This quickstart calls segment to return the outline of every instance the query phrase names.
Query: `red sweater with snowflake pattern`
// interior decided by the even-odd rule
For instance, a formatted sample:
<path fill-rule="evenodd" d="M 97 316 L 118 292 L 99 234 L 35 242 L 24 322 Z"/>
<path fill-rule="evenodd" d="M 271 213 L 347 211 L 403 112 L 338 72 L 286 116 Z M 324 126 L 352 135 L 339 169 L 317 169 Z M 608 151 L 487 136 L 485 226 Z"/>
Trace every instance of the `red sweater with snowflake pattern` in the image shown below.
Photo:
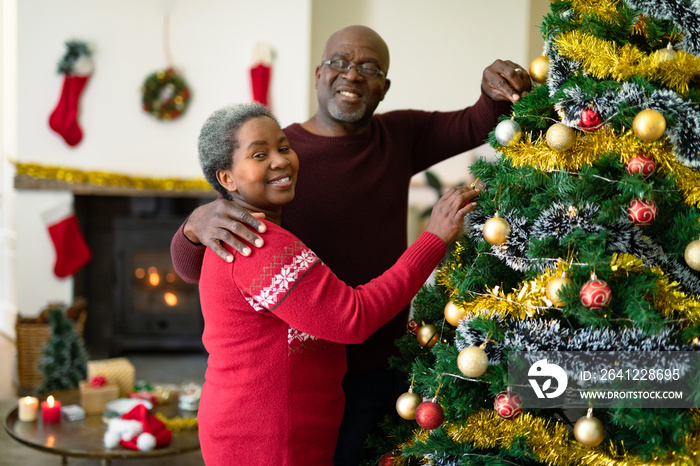
<path fill-rule="evenodd" d="M 306 466 L 331 465 L 344 406 L 344 397 L 341 383 L 346 370 L 345 343 L 360 343 L 404 308 L 418 291 L 445 254 L 445 246 L 437 236 L 425 232 L 383 275 L 354 289 L 338 279 L 318 257 L 295 236 L 278 226 L 267 221 L 266 246 L 245 257 L 237 254 L 232 264 L 225 262 L 209 250 L 205 253 L 200 284 L 200 297 L 205 323 L 203 342 L 210 355 L 198 413 L 200 443 L 206 466 L 253 465 Z"/>

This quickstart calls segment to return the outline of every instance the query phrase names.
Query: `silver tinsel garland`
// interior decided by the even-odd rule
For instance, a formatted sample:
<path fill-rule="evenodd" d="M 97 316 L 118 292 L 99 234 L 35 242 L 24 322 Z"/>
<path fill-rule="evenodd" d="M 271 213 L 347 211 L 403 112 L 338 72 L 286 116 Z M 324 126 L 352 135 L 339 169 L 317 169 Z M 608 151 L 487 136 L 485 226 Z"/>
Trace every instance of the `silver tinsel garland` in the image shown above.
<path fill-rule="evenodd" d="M 511 224 L 511 233 L 505 245 L 491 245 L 491 253 L 514 270 L 521 272 L 542 272 L 546 269 L 555 267 L 559 258 L 533 258 L 528 252 L 530 238 L 542 240 L 551 236 L 560 242 L 577 228 L 593 235 L 605 229 L 609 232 L 608 238 L 607 251 L 611 253 L 626 253 L 641 258 L 646 266 L 652 267 L 657 266 L 673 280 L 679 283 L 683 291 L 692 294 L 700 294 L 700 278 L 683 262 L 666 254 L 661 246 L 645 235 L 642 228 L 631 223 L 626 217 L 621 217 L 611 224 L 599 224 L 592 222 L 600 208 L 587 202 L 576 207 L 576 215 L 570 215 L 569 207 L 559 203 L 553 203 L 551 207 L 544 210 L 534 222 L 529 223 L 525 217 L 517 216 L 513 210 L 500 214 Z M 488 219 L 483 211 L 477 210 L 470 215 L 465 223 L 465 233 L 475 241 L 483 241 L 483 226 Z"/>
<path fill-rule="evenodd" d="M 507 330 L 502 341 L 494 341 L 482 332 L 471 327 L 471 319 L 463 319 L 457 328 L 454 343 L 458 351 L 470 346 L 480 346 L 487 340 L 485 348 L 489 361 L 489 365 L 497 365 L 504 362 L 504 350 L 528 352 L 555 351 L 559 352 L 566 351 L 576 352 L 587 351 L 629 352 L 631 358 L 637 358 L 634 352 L 689 351 L 697 351 L 700 347 L 699 343 L 678 343 L 681 339 L 673 325 L 648 336 L 642 329 L 632 327 L 619 330 L 608 328 L 594 328 L 588 327 L 573 329 L 556 319 L 539 319 L 519 320 L 495 318 L 499 321 L 499 326 L 505 326 Z"/>

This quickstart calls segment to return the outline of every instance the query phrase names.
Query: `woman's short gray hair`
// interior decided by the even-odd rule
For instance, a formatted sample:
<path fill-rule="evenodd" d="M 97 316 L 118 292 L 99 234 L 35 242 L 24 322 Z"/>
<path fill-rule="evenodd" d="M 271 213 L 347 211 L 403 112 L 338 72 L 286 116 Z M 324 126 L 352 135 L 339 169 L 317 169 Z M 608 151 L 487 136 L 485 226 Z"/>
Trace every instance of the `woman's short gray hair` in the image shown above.
<path fill-rule="evenodd" d="M 248 121 L 257 117 L 266 116 L 279 123 L 270 110 L 262 104 L 257 103 L 231 104 L 219 109 L 212 113 L 203 124 L 198 141 L 198 149 L 200 164 L 204 177 L 211 186 L 229 200 L 228 192 L 218 181 L 216 175 L 217 171 L 231 168 L 233 153 L 239 146 L 237 134 L 241 126 Z"/>

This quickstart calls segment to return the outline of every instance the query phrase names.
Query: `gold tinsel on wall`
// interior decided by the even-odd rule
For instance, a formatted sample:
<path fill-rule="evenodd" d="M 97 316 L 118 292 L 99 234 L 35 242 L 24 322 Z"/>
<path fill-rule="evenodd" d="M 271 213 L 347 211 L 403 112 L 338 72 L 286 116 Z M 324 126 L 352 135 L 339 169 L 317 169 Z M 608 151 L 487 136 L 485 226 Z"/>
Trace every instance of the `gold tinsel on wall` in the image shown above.
<path fill-rule="evenodd" d="M 180 191 L 191 190 L 212 191 L 211 186 L 203 179 L 154 178 L 132 176 L 103 171 L 88 171 L 59 166 L 44 165 L 33 163 L 25 163 L 15 162 L 17 176 L 26 176 L 38 179 L 55 180 L 70 183 L 84 183 L 101 186 L 128 188 L 143 190 Z"/>

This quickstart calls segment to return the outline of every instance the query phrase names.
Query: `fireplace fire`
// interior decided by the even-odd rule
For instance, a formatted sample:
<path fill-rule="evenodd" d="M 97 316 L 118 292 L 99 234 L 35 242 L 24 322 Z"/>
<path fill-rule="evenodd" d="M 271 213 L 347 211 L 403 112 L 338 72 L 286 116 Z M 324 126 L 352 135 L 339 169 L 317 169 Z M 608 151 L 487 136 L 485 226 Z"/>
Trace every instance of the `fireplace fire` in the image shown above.
<path fill-rule="evenodd" d="M 93 260 L 74 277 L 74 295 L 87 297 L 89 310 L 84 339 L 92 357 L 113 357 L 132 351 L 160 351 L 164 350 L 203 351 L 201 340 L 203 326 L 197 285 L 185 283 L 175 272 L 170 259 L 170 240 L 188 213 L 206 200 L 186 198 L 158 198 L 91 196 L 75 196 L 76 213 L 87 241 L 93 252 Z"/>

